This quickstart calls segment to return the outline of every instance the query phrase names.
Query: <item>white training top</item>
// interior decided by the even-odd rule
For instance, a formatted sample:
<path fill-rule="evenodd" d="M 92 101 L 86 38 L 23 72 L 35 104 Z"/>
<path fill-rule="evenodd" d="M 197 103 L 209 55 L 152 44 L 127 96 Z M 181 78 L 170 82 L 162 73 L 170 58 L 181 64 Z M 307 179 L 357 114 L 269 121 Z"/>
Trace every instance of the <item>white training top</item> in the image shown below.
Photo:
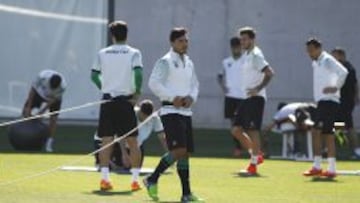
<path fill-rule="evenodd" d="M 242 68 L 242 73 L 240 78 L 241 86 L 243 90 L 246 94 L 246 98 L 250 97 L 247 94 L 248 90 L 254 88 L 259 85 L 260 85 L 263 80 L 264 76 L 264 75 L 263 71 L 265 67 L 269 66 L 268 62 L 266 61 L 264 56 L 261 50 L 256 46 L 251 50 L 243 53 L 242 57 L 244 57 L 242 61 L 243 61 Z M 262 96 L 262 97 L 266 98 L 266 91 L 264 87 L 258 94 L 258 96 Z"/>
<path fill-rule="evenodd" d="M 101 90 L 104 94 L 107 93 L 113 97 L 120 96 L 126 96 L 134 94 L 136 89 L 135 84 L 133 73 L 133 68 L 138 67 L 143 67 L 142 60 L 141 52 L 137 49 L 125 44 L 115 44 L 99 51 L 98 56 L 97 62 L 93 68 L 94 71 L 98 71 L 101 73 L 102 81 L 102 86 Z"/>
<path fill-rule="evenodd" d="M 149 86 L 152 91 L 161 101 L 172 102 L 176 96 L 182 96 L 180 97 L 191 96 L 195 102 L 197 100 L 199 89 L 199 83 L 195 71 L 194 65 L 188 55 L 184 55 L 184 60 L 183 62 L 179 55 L 173 51 L 171 49 L 167 54 L 157 61 L 149 79 Z M 171 105 L 165 105 L 160 110 L 160 115 L 164 115 L 173 113 L 182 115 L 187 116 L 191 116 L 192 114 L 191 108 L 182 108 L 184 107 L 176 108 Z"/>
<path fill-rule="evenodd" d="M 163 125 L 159 116 L 160 115 L 154 115 L 148 122 L 141 126 L 138 130 L 138 134 L 137 138 L 138 146 L 140 146 L 149 138 L 152 133 L 160 133 L 164 131 Z M 138 107 L 135 107 L 135 110 L 138 124 L 142 123 L 141 122 L 139 119 L 139 111 L 140 111 Z M 98 137 L 97 133 L 95 133 L 94 138 L 96 140 L 100 140 L 102 139 Z"/>
<path fill-rule="evenodd" d="M 295 103 L 291 103 L 286 105 L 277 112 L 276 113 L 273 118 L 273 120 L 277 121 L 281 121 L 286 119 L 289 118 L 290 115 L 295 115 L 296 110 L 302 108 L 306 108 L 314 105 L 310 103 L 305 103 L 297 102 Z"/>
<path fill-rule="evenodd" d="M 344 66 L 340 63 L 332 56 L 326 52 L 324 50 L 316 61 L 312 61 L 313 70 L 314 90 L 313 88 L 314 94 L 314 98 L 316 102 L 323 101 L 329 101 L 340 102 L 340 90 L 347 76 L 348 72 Z M 328 94 L 324 94 L 323 91 L 327 87 L 337 87 L 338 91 L 334 93 Z"/>
<path fill-rule="evenodd" d="M 228 91 L 225 95 L 228 97 L 239 99 L 243 99 L 246 98 L 246 93 L 241 86 L 242 85 L 240 81 L 242 63 L 243 57 L 241 57 L 237 59 L 235 59 L 231 56 L 223 60 L 222 64 L 223 66 L 219 74 L 223 76 L 225 80 L 225 86 L 227 87 Z"/>
<path fill-rule="evenodd" d="M 64 92 L 65 92 L 66 86 L 66 82 L 63 76 L 59 73 L 53 70 L 42 70 L 37 77 L 33 82 L 32 86 L 35 90 L 41 97 L 47 101 L 53 100 L 57 100 L 61 99 Z M 54 75 L 59 75 L 61 78 L 61 82 L 60 86 L 56 89 L 51 89 L 50 86 L 50 78 Z"/>

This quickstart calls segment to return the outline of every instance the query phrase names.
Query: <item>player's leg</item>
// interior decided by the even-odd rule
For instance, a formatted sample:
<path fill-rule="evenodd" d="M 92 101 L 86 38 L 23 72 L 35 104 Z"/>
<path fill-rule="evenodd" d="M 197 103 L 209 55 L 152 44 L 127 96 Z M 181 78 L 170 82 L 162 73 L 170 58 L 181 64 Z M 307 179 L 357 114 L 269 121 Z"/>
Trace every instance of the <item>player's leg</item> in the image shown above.
<path fill-rule="evenodd" d="M 265 99 L 262 97 L 257 96 L 259 97 L 253 97 L 248 99 L 244 108 L 246 109 L 246 116 L 244 122 L 244 127 L 252 142 L 252 151 L 250 163 L 247 169 L 248 173 L 251 174 L 256 174 L 257 172 L 257 166 L 263 162 L 263 158 L 261 153 L 260 152 L 261 145 L 260 138 L 260 131 L 262 124 L 264 110 L 265 104 Z"/>
<path fill-rule="evenodd" d="M 136 128 L 137 124 L 137 120 L 135 112 L 133 106 L 130 102 L 123 100 L 117 101 L 117 109 L 116 111 L 118 116 L 116 120 L 117 126 L 118 127 L 117 134 L 121 136 L 127 133 Z M 126 138 L 126 141 L 128 145 L 131 164 L 130 172 L 132 173 L 132 178 L 131 189 L 134 191 L 141 189 L 138 182 L 140 171 L 141 158 L 141 154 L 140 149 L 138 145 L 137 138 L 138 132 L 136 131 Z"/>
<path fill-rule="evenodd" d="M 160 176 L 167 169 L 172 165 L 179 159 L 185 157 L 187 154 L 185 134 L 184 126 L 185 127 L 180 118 L 181 116 L 177 114 L 167 114 L 167 115 L 160 116 L 164 126 L 164 130 L 166 135 L 166 139 L 169 151 L 163 155 L 153 173 L 144 179 L 144 183 L 148 191 L 149 196 L 154 200 L 158 200 L 157 191 L 157 183 Z"/>
<path fill-rule="evenodd" d="M 47 139 L 46 144 L 46 151 L 48 152 L 52 152 L 53 150 L 54 137 L 56 132 L 57 126 L 58 114 L 55 114 L 50 116 L 49 125 L 50 137 Z M 59 100 L 50 105 L 49 110 L 51 112 L 59 111 L 61 108 L 62 101 L 60 100 Z"/>
<path fill-rule="evenodd" d="M 193 129 L 192 124 L 192 118 L 188 116 L 182 116 L 182 119 L 185 126 L 186 146 L 187 151 L 186 155 L 178 159 L 177 166 L 177 172 L 181 182 L 182 188 L 182 195 L 181 202 L 201 201 L 203 200 L 199 198 L 194 195 L 191 190 L 190 177 L 190 165 L 189 161 L 191 153 L 195 152 L 194 151 Z"/>
<path fill-rule="evenodd" d="M 98 134 L 99 138 L 101 138 L 102 147 L 104 146 L 108 146 L 109 144 L 113 142 L 115 133 L 113 124 L 112 119 L 114 118 L 113 111 L 113 102 L 109 102 L 109 103 L 102 104 L 100 108 L 100 112 L 98 128 Z M 111 156 L 113 151 L 113 147 L 112 145 L 110 146 L 105 148 L 99 152 L 100 169 L 101 175 L 100 189 L 105 191 L 110 189 L 111 191 L 112 187 L 110 179 L 110 172 L 109 167 Z"/>
<path fill-rule="evenodd" d="M 248 135 L 246 132 L 245 134 L 245 132 L 240 124 L 234 124 L 234 126 L 232 128 L 232 134 L 235 139 L 251 154 L 252 154 L 252 150 L 253 144 L 251 139 Z"/>
<path fill-rule="evenodd" d="M 224 104 L 224 117 L 225 119 L 229 119 L 231 122 L 232 124 L 234 121 L 234 117 L 237 109 L 239 105 L 239 99 L 232 98 L 228 97 L 225 97 Z M 236 156 L 240 156 L 241 149 L 241 145 L 237 139 L 238 138 L 232 137 L 234 145 L 234 150 L 233 155 Z"/>
<path fill-rule="evenodd" d="M 141 152 L 139 147 L 138 146 L 137 140 L 136 137 L 129 137 L 126 139 L 129 147 L 130 157 L 131 163 L 131 167 L 130 171 L 132 175 L 132 179 L 131 188 L 133 191 L 139 190 L 140 188 L 138 181 L 140 173 L 141 165 L 140 167 L 141 161 Z"/>
<path fill-rule="evenodd" d="M 246 102 L 247 104 L 246 100 L 241 103 L 239 103 L 237 107 L 236 112 L 233 119 L 233 126 L 231 130 L 232 136 L 236 139 L 237 139 L 240 144 L 251 154 L 252 154 L 252 142 L 249 136 L 245 132 L 243 127 L 246 121 Z"/>
<path fill-rule="evenodd" d="M 352 114 L 354 109 L 354 106 L 352 105 L 346 105 L 342 110 L 344 113 L 344 117 L 345 127 L 347 131 L 350 143 L 350 146 L 353 151 L 355 158 L 360 158 L 360 149 L 358 137 L 356 130 L 354 129 L 353 118 Z"/>
<path fill-rule="evenodd" d="M 326 142 L 326 146 L 328 150 L 328 170 L 323 173 L 322 175 L 329 178 L 334 178 L 336 175 L 336 154 L 335 137 L 333 129 L 334 128 L 334 124 L 337 118 L 337 115 L 340 109 L 340 105 L 338 103 L 332 102 L 327 102 L 326 104 L 327 114 L 324 114 L 326 117 L 323 128 L 323 135 L 325 136 Z"/>

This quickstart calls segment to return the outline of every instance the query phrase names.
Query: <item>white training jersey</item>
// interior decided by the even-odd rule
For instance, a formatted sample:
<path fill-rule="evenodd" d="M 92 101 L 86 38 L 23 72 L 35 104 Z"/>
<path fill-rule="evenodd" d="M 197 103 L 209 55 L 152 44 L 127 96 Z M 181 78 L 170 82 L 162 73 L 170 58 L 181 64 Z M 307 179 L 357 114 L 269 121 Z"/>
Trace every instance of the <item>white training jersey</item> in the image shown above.
<path fill-rule="evenodd" d="M 180 55 L 176 53 L 171 49 L 167 54 L 157 61 L 153 70 L 150 76 L 149 83 L 149 87 L 155 95 L 159 97 L 162 102 L 172 102 L 176 96 L 182 96 L 180 97 L 191 96 L 195 102 L 197 100 L 199 91 L 199 83 L 195 71 L 194 65 L 188 55 L 184 55 L 184 62 L 181 58 Z M 191 108 L 176 108 L 171 105 L 164 105 L 160 110 L 160 115 L 173 114 L 180 114 L 186 116 L 191 116 L 192 112 Z"/>
<path fill-rule="evenodd" d="M 260 85 L 263 80 L 264 76 L 264 75 L 263 71 L 265 67 L 269 66 L 269 63 L 266 61 L 264 56 L 261 50 L 256 46 L 251 50 L 243 53 L 241 57 L 245 57 L 241 60 L 242 62 L 242 73 L 240 78 L 241 86 L 244 92 L 246 92 L 246 97 L 250 97 L 247 94 L 248 90 L 254 88 L 259 85 Z M 262 97 L 266 98 L 266 91 L 264 87 L 258 94 L 258 96 L 262 96 Z"/>
<path fill-rule="evenodd" d="M 63 76 L 59 73 L 53 70 L 44 70 L 39 73 L 39 74 L 35 80 L 33 81 L 32 86 L 35 90 L 43 99 L 47 101 L 54 100 L 60 100 L 66 88 L 66 82 Z M 61 82 L 60 86 L 56 89 L 51 89 L 50 86 L 50 79 L 53 75 L 57 75 L 61 77 Z"/>
<path fill-rule="evenodd" d="M 315 59 L 312 63 L 313 70 L 314 90 L 313 88 L 314 94 L 314 99 L 316 102 L 323 101 L 329 101 L 340 102 L 340 90 L 344 83 L 348 73 L 347 69 L 332 56 L 324 50 L 316 61 Z M 334 93 L 326 94 L 322 91 L 327 87 L 337 87 L 338 91 Z"/>
<path fill-rule="evenodd" d="M 310 103 L 306 103 L 296 102 L 297 103 L 292 103 L 288 104 L 283 107 L 274 115 L 273 120 L 277 121 L 281 121 L 289 118 L 290 115 L 295 115 L 295 113 L 297 109 L 306 108 L 314 105 Z"/>
<path fill-rule="evenodd" d="M 156 114 L 146 123 L 143 125 L 138 129 L 138 134 L 137 138 L 138 146 L 141 146 L 153 133 L 157 134 L 162 132 L 164 131 L 163 124 L 162 124 L 160 116 Z M 140 111 L 138 107 L 134 107 L 135 110 L 138 124 L 142 123 L 141 122 L 139 119 L 139 111 Z M 100 140 L 102 139 L 97 136 L 97 133 L 95 133 L 94 138 L 96 140 Z"/>
<path fill-rule="evenodd" d="M 241 75 L 242 61 L 244 58 L 242 57 L 235 59 L 231 56 L 223 60 L 222 64 L 223 66 L 219 74 L 222 75 L 225 81 L 225 86 L 227 87 L 228 91 L 225 95 L 228 97 L 239 99 L 243 99 L 246 98 L 246 93 L 244 90 L 241 86 Z"/>
<path fill-rule="evenodd" d="M 125 44 L 115 44 L 99 51 L 96 64 L 93 68 L 93 71 L 97 71 L 101 73 L 102 81 L 102 86 L 101 91 L 105 94 L 109 94 L 113 97 L 120 96 L 126 96 L 134 94 L 136 89 L 135 84 L 133 73 L 133 68 L 138 67 L 143 67 L 142 60 L 141 52 L 137 49 Z"/>

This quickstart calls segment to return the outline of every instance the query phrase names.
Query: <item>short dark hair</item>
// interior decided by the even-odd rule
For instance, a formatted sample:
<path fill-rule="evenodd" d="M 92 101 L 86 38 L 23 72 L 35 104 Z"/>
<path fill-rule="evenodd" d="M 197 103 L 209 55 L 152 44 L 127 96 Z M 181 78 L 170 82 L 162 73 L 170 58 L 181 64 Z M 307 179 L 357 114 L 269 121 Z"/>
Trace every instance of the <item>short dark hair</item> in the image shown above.
<path fill-rule="evenodd" d="M 321 48 L 322 46 L 322 44 L 320 40 L 316 38 L 311 38 L 307 40 L 306 45 L 309 46 L 311 45 L 317 48 Z"/>
<path fill-rule="evenodd" d="M 127 38 L 128 30 L 127 23 L 123 21 L 115 21 L 109 24 L 109 29 L 111 34 L 115 39 L 115 40 L 119 42 L 120 41 L 125 41 Z"/>
<path fill-rule="evenodd" d="M 55 89 L 59 87 L 61 83 L 62 79 L 58 74 L 53 74 L 55 75 L 51 76 L 49 83 L 50 83 L 50 87 L 51 89 Z"/>
<path fill-rule="evenodd" d="M 171 30 L 169 38 L 170 42 L 174 42 L 177 39 L 187 34 L 188 32 L 186 28 L 182 27 L 176 27 Z"/>
<path fill-rule="evenodd" d="M 240 45 L 240 38 L 238 37 L 232 37 L 230 40 L 230 45 L 231 47 L 235 47 Z"/>
<path fill-rule="evenodd" d="M 277 109 L 278 111 L 282 109 L 282 108 L 288 104 L 289 103 L 284 102 L 280 102 L 277 107 Z"/>
<path fill-rule="evenodd" d="M 150 100 L 143 100 L 140 104 L 140 111 L 145 114 L 147 115 L 151 115 L 153 112 L 154 107 L 152 101 Z"/>
<path fill-rule="evenodd" d="M 335 47 L 332 51 L 332 53 L 337 53 L 343 56 L 346 56 L 346 53 L 344 49 L 340 47 Z"/>
<path fill-rule="evenodd" d="M 239 31 L 239 35 L 247 35 L 250 37 L 248 38 L 255 39 L 256 37 L 256 32 L 254 28 L 248 26 L 246 27 L 240 28 Z"/>
<path fill-rule="evenodd" d="M 306 111 L 306 109 L 300 108 L 301 109 L 298 109 L 295 111 L 296 123 L 299 124 L 305 123 L 303 122 L 311 117 L 310 116 L 309 112 Z"/>

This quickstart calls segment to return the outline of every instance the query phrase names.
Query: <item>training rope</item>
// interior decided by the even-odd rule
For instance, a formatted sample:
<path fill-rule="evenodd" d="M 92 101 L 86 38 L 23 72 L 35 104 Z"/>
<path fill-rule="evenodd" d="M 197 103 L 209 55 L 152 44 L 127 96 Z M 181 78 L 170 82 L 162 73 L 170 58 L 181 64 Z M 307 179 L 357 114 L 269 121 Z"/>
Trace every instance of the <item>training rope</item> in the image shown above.
<path fill-rule="evenodd" d="M 18 123 L 41 118 L 62 113 L 64 113 L 80 109 L 85 108 L 92 106 L 104 104 L 110 100 L 101 100 L 99 101 L 91 102 L 85 103 L 85 104 L 60 110 L 46 113 L 32 116 L 30 117 L 22 118 L 6 122 L 0 123 L 0 127 L 2 127 Z"/>
<path fill-rule="evenodd" d="M 92 156 L 97 153 L 124 139 L 126 138 L 135 132 L 141 127 L 151 120 L 151 118 L 155 116 L 158 112 L 160 110 L 158 110 L 154 112 L 147 118 L 134 128 L 128 132 L 119 137 L 115 138 L 112 142 L 104 146 L 99 149 L 85 155 L 75 160 L 57 167 L 44 171 L 27 176 L 16 179 L 10 181 L 6 181 L 0 182 L 0 187 L 5 186 L 6 186 L 22 182 L 38 177 L 50 174 L 55 172 L 59 170 L 64 165 L 72 165 L 78 163 L 82 161 L 89 156 Z M 106 101 L 100 101 L 103 102 L 108 102 Z M 83 106 L 85 105 L 80 105 Z M 76 107 L 72 108 L 73 109 Z"/>

